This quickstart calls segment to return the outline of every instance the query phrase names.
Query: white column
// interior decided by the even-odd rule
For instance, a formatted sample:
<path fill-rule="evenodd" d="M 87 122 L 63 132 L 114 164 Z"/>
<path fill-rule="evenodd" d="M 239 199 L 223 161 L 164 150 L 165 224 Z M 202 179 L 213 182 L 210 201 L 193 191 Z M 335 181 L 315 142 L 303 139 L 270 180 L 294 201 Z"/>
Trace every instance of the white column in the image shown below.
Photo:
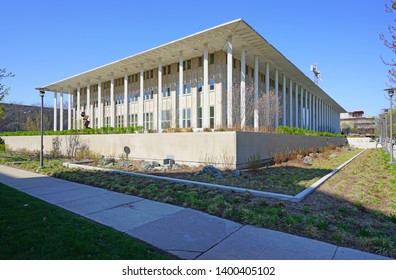
<path fill-rule="evenodd" d="M 114 91 L 114 75 L 112 71 L 111 75 L 110 88 L 110 126 L 114 128 L 115 126 L 115 108 Z"/>
<path fill-rule="evenodd" d="M 287 114 L 286 109 L 287 111 L 286 96 L 286 76 L 287 75 L 283 74 L 282 90 L 283 94 L 282 103 L 283 114 L 282 125 L 285 126 L 287 125 L 286 120 L 286 116 Z"/>
<path fill-rule="evenodd" d="M 87 101 L 86 110 L 85 114 L 89 116 L 88 120 L 92 123 L 91 107 L 90 102 L 91 98 L 90 97 L 90 82 L 91 81 L 87 80 Z"/>
<path fill-rule="evenodd" d="M 126 67 L 124 70 L 124 100 L 123 107 L 124 119 L 123 126 L 126 127 L 128 126 L 128 106 L 129 108 L 128 99 L 128 70 Z"/>
<path fill-rule="evenodd" d="M 104 127 L 103 126 L 103 122 L 102 105 L 102 98 L 101 83 L 101 79 L 99 76 L 97 83 L 98 81 L 98 128 Z"/>
<path fill-rule="evenodd" d="M 275 127 L 276 129 L 279 125 L 279 84 L 279 76 L 278 69 L 275 69 L 275 94 L 276 98 L 275 111 Z"/>
<path fill-rule="evenodd" d="M 300 114 L 299 118 L 300 122 L 300 126 L 301 128 L 305 128 L 304 125 L 304 106 L 303 108 L 304 102 L 304 90 L 302 86 L 301 85 L 300 102 Z"/>
<path fill-rule="evenodd" d="M 313 100 L 312 96 L 313 97 L 311 93 L 309 93 L 309 129 L 311 130 L 315 129 L 313 127 Z"/>
<path fill-rule="evenodd" d="M 178 97 L 179 101 L 179 126 L 180 128 L 184 127 L 183 122 L 183 93 L 184 89 L 183 73 L 184 70 L 183 65 L 183 53 L 181 50 L 179 53 L 179 99 Z"/>
<path fill-rule="evenodd" d="M 322 130 L 322 104 L 321 99 L 318 99 L 318 131 L 321 132 Z"/>
<path fill-rule="evenodd" d="M 292 90 L 293 84 L 292 80 L 290 77 L 289 94 L 290 98 L 289 113 L 289 126 L 292 127 L 293 127 L 293 88 Z"/>
<path fill-rule="evenodd" d="M 70 88 L 69 87 L 68 96 L 68 130 L 71 130 L 72 126 L 72 120 L 71 116 L 72 116 L 71 112 L 72 104 L 72 93 Z"/>
<path fill-rule="evenodd" d="M 318 97 L 316 96 L 314 96 L 314 100 L 315 108 L 314 113 L 315 111 L 314 118 L 314 129 L 315 131 L 319 131 L 318 128 L 319 119 L 318 106 Z"/>
<path fill-rule="evenodd" d="M 77 129 L 80 129 L 81 127 L 80 125 L 81 121 L 80 123 L 81 115 L 81 91 L 80 84 L 78 84 L 77 93 L 77 112 L 76 119 Z"/>
<path fill-rule="evenodd" d="M 258 92 L 258 84 L 259 62 L 258 58 L 255 54 L 254 59 L 255 64 L 254 69 L 254 127 L 255 131 L 258 131 L 259 129 L 259 119 Z"/>
<path fill-rule="evenodd" d="M 208 80 L 208 74 L 209 76 L 208 69 L 208 43 L 204 44 L 204 51 L 203 72 L 203 96 L 203 110 L 202 108 L 203 116 L 203 128 L 209 128 L 210 126 L 210 108 L 209 101 Z"/>
<path fill-rule="evenodd" d="M 266 103 L 265 106 L 265 116 L 266 120 L 265 121 L 265 125 L 269 127 L 271 126 L 270 117 L 270 70 L 269 63 L 266 63 L 266 67 L 265 82 L 265 93 L 267 97 Z"/>
<path fill-rule="evenodd" d="M 62 131 L 63 131 L 63 89 L 61 89 L 60 96 L 60 123 L 59 130 Z"/>
<path fill-rule="evenodd" d="M 232 52 L 232 39 L 230 36 L 227 41 L 227 126 L 228 128 L 232 128 L 233 124 L 232 107 L 232 100 L 233 98 L 232 93 L 233 95 L 232 88 L 232 82 L 233 78 L 232 69 L 233 69 L 232 65 L 233 61 Z"/>
<path fill-rule="evenodd" d="M 54 122 L 53 120 L 54 126 L 54 131 L 57 131 L 57 92 L 54 92 Z"/>
<path fill-rule="evenodd" d="M 300 127 L 300 121 L 299 106 L 299 102 L 298 98 L 299 96 L 298 91 L 299 93 L 299 87 L 297 83 L 296 82 L 295 92 L 296 96 L 295 97 L 295 120 L 296 118 L 295 123 L 296 123 L 295 127 Z"/>
<path fill-rule="evenodd" d="M 144 111 L 143 113 L 144 107 L 144 73 L 143 64 L 141 64 L 140 67 L 140 78 L 139 89 L 140 95 L 138 101 L 138 126 L 139 126 L 143 127 L 143 117 Z"/>
<path fill-rule="evenodd" d="M 240 89 L 241 87 L 240 93 L 240 97 L 241 105 L 240 109 L 241 125 L 241 129 L 245 129 L 246 119 L 246 83 L 245 85 L 246 79 L 246 52 L 244 47 L 242 47 L 241 58 L 241 80 Z"/>
<path fill-rule="evenodd" d="M 163 98 L 162 85 L 162 62 L 161 58 L 159 58 L 158 63 L 158 110 L 157 117 L 158 115 L 157 122 L 157 130 L 158 132 L 162 132 L 162 102 Z"/>

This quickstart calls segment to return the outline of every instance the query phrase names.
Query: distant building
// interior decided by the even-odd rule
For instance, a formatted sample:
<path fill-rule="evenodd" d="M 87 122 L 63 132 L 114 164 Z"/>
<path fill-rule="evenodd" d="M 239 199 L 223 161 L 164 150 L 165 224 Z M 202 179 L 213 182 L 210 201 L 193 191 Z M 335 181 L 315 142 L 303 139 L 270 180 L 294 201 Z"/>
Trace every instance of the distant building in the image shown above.
<path fill-rule="evenodd" d="M 353 112 L 343 113 L 340 114 L 340 124 L 342 132 L 347 135 L 351 135 L 353 134 L 361 136 L 374 137 L 375 135 L 375 131 L 376 125 L 374 117 L 368 117 L 364 116 L 364 110 L 358 110 Z"/>

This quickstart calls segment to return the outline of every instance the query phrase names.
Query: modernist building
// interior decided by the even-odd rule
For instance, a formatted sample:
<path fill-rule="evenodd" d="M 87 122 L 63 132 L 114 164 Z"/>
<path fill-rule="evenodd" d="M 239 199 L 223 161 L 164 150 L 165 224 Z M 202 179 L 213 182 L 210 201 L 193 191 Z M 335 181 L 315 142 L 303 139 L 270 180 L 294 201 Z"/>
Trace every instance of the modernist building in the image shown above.
<path fill-rule="evenodd" d="M 249 126 L 257 130 L 264 126 L 275 126 L 282 125 L 305 128 L 320 131 L 340 132 L 340 113 L 346 111 L 242 19 L 238 19 L 143 52 L 39 88 L 41 90 L 54 92 L 54 120 L 56 118 L 58 100 L 62 111 L 64 94 L 68 94 L 68 128 L 82 128 L 81 112 L 85 112 L 90 118 L 90 127 L 101 127 L 142 126 L 147 130 L 160 132 L 169 127 L 193 128 L 195 130 L 239 127 L 244 128 Z M 263 107 L 258 105 L 260 98 L 271 93 L 277 101 Z M 272 109 L 274 116 L 272 120 L 264 117 Z M 248 92 L 252 93 L 253 98 L 247 98 Z M 59 122 L 63 123 L 63 113 Z M 56 122 L 53 129 L 57 129 Z"/>
<path fill-rule="evenodd" d="M 364 116 L 364 110 L 358 110 L 353 112 L 341 113 L 340 116 L 340 123 L 343 133 L 347 135 L 352 134 L 359 135 L 363 135 L 369 137 L 375 137 L 376 122 L 374 117 Z"/>

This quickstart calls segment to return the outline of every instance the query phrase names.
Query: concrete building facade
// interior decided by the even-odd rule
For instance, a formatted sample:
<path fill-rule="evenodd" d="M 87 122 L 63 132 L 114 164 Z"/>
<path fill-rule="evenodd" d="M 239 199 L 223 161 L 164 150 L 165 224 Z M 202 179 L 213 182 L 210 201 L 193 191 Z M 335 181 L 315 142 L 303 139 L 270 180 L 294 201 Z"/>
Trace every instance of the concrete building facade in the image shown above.
<path fill-rule="evenodd" d="M 90 127 L 99 128 L 107 126 L 115 127 L 142 126 L 145 131 L 161 132 L 168 128 L 192 128 L 195 132 L 203 129 L 238 128 L 244 129 L 250 127 L 257 131 L 264 127 L 276 127 L 280 125 L 303 128 L 319 131 L 340 132 L 340 116 L 345 110 L 242 19 L 238 19 L 97 68 L 39 88 L 54 93 L 54 120 L 58 119 L 57 112 L 58 102 L 62 108 L 64 95 L 68 97 L 67 119 L 68 129 L 79 129 L 83 127 L 81 112 L 89 115 Z M 58 123 L 54 122 L 54 130 L 58 129 Z M 63 122 L 63 112 L 59 121 Z"/>

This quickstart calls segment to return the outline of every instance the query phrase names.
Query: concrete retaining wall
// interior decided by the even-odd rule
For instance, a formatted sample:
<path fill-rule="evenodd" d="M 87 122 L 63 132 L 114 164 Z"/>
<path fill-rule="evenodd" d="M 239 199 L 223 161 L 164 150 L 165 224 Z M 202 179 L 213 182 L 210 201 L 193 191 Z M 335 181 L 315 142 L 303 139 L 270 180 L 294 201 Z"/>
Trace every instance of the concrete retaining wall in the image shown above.
<path fill-rule="evenodd" d="M 347 139 L 350 146 L 358 148 L 367 149 L 375 148 L 377 147 L 377 143 L 375 142 L 376 141 L 372 142 L 372 139 L 368 137 L 348 137 Z M 378 147 L 381 147 L 381 145 L 378 145 Z"/>
<path fill-rule="evenodd" d="M 245 166 L 252 156 L 259 155 L 262 160 L 270 159 L 274 153 L 297 148 L 326 146 L 331 143 L 337 145 L 345 144 L 345 138 L 334 138 L 294 135 L 267 134 L 263 133 L 245 132 L 199 132 L 195 133 L 164 133 L 142 134 L 116 134 L 94 135 L 80 135 L 80 141 L 88 145 L 91 151 L 108 156 L 119 157 L 124 154 L 124 147 L 128 146 L 131 152 L 129 157 L 134 159 L 153 160 L 161 161 L 165 158 L 173 158 L 176 162 L 194 164 L 211 164 L 233 168 Z M 40 150 L 40 136 L 8 136 L 3 138 L 8 149 L 14 150 L 21 149 Z M 48 154 L 52 149 L 52 140 L 57 136 L 44 136 L 44 151 Z M 70 136 L 60 135 L 62 152 L 66 154 L 66 148 L 70 140 Z"/>

